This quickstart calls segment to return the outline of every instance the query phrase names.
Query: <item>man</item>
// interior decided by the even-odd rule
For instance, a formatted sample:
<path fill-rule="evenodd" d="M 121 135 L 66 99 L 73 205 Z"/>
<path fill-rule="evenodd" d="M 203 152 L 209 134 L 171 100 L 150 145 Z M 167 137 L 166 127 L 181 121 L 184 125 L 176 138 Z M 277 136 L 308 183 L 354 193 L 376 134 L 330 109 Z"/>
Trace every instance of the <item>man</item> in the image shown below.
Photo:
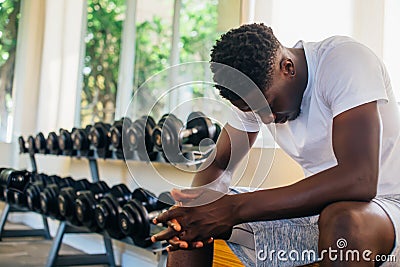
<path fill-rule="evenodd" d="M 211 61 L 229 66 L 247 75 L 258 88 L 236 91 L 221 85 L 216 86 L 220 91 L 220 95 L 229 100 L 236 108 L 236 114 L 224 128 L 217 143 L 215 156 L 209 166 L 195 175 L 193 183 L 194 188 L 215 182 L 227 170 L 232 171 L 254 142 L 259 130 L 259 120 L 268 125 L 276 124 L 276 143 L 303 167 L 307 178 L 288 186 L 251 192 L 217 196 L 215 201 L 198 206 L 176 207 L 159 216 L 155 222 L 169 222 L 170 228 L 152 237 L 152 241 L 168 239 L 171 245 L 168 266 L 212 266 L 212 238 L 230 239 L 228 243 L 246 266 L 296 266 L 316 260 L 301 256 L 305 250 L 309 255 L 313 249 L 319 252 L 321 266 L 374 266 L 378 263 L 388 266 L 399 266 L 397 262 L 384 261 L 386 255 L 393 254 L 400 261 L 400 178 L 400 145 L 399 140 L 400 118 L 388 75 L 382 62 L 366 47 L 347 37 L 331 37 L 321 42 L 311 43 L 300 41 L 292 49 L 282 46 L 269 27 L 262 24 L 250 24 L 231 30 L 219 39 L 211 52 Z M 211 195 L 213 191 L 189 192 L 174 190 L 173 195 L 179 201 L 194 201 Z M 216 68 L 212 68 L 215 81 L 221 84 L 223 77 Z M 248 145 L 238 145 L 240 141 L 245 134 Z"/>

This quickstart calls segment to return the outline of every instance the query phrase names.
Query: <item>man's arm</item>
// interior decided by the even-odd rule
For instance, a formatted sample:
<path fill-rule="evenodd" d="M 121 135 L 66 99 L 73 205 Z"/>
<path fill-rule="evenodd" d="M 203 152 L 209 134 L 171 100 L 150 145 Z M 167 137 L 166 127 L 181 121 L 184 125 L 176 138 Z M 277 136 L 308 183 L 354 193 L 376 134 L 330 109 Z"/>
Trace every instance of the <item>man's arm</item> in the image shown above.
<path fill-rule="evenodd" d="M 205 240 L 211 236 L 217 237 L 230 229 L 234 225 L 245 222 L 298 217 L 319 214 L 325 206 L 338 201 L 369 201 L 376 195 L 379 165 L 380 122 L 376 101 L 353 108 L 336 116 L 333 123 L 333 147 L 338 165 L 307 178 L 292 185 L 279 188 L 234 195 L 227 195 L 209 204 L 197 207 L 184 208 L 177 208 L 160 215 L 156 221 L 163 222 L 176 217 L 185 231 L 180 238 L 186 241 Z"/>
<path fill-rule="evenodd" d="M 234 201 L 238 203 L 239 221 L 267 220 L 312 215 L 320 213 L 324 207 L 331 203 L 339 201 L 369 201 L 376 196 L 379 167 L 380 123 L 376 101 L 352 109 L 336 116 L 333 122 L 333 148 L 338 164 L 334 167 L 321 172 L 301 181 L 289 186 L 270 190 L 256 192 L 237 197 Z"/>
<path fill-rule="evenodd" d="M 241 160 L 248 152 L 256 140 L 258 132 L 247 132 L 241 131 L 227 124 L 226 124 L 222 130 L 213 153 L 202 165 L 200 168 L 201 171 L 197 172 L 193 179 L 192 186 L 195 187 L 202 186 L 211 183 L 219 177 L 226 171 L 233 171 Z"/>

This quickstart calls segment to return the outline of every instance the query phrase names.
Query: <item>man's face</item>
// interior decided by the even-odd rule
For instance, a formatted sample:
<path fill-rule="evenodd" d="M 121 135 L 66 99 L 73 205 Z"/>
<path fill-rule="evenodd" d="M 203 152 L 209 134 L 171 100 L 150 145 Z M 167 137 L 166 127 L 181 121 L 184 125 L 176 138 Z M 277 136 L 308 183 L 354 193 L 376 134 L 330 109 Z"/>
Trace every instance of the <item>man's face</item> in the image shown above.
<path fill-rule="evenodd" d="M 274 79 L 274 82 L 271 87 L 261 92 L 255 88 L 248 93 L 242 99 L 231 101 L 232 104 L 244 112 L 254 112 L 259 116 L 264 124 L 268 124 L 273 122 L 278 123 L 284 123 L 297 118 L 300 112 L 300 108 L 295 96 L 294 97 L 292 86 L 285 79 Z"/>

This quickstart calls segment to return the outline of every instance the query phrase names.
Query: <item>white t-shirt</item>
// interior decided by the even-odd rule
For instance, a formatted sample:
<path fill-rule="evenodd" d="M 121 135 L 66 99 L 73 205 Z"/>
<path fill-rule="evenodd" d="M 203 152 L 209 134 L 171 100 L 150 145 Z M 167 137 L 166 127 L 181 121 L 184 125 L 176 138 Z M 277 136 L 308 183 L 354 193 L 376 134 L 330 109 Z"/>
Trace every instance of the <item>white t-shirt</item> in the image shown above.
<path fill-rule="evenodd" d="M 300 116 L 294 120 L 285 123 L 266 126 L 272 131 L 276 126 L 276 131 L 273 135 L 277 144 L 302 166 L 306 177 L 337 165 L 332 145 L 332 132 L 333 118 L 343 112 L 360 105 L 377 100 L 381 123 L 380 166 L 378 188 L 378 195 L 395 194 L 400 194 L 400 119 L 399 112 L 388 74 L 382 62 L 370 49 L 348 37 L 336 36 L 319 42 L 308 42 L 299 41 L 295 47 L 304 47 L 308 68 L 308 83 L 303 95 Z M 227 120 L 231 126 L 244 131 L 254 132 L 259 131 L 261 121 L 258 116 L 251 112 L 243 112 L 234 107 L 235 113 Z"/>

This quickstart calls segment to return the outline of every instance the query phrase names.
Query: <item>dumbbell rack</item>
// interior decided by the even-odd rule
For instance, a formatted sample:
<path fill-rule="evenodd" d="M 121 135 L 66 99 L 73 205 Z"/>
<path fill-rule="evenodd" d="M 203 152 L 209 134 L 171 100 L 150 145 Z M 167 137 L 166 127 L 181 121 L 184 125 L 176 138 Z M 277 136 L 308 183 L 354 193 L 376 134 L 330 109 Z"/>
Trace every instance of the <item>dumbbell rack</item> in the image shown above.
<path fill-rule="evenodd" d="M 50 241 L 51 237 L 48 225 L 47 217 L 42 215 L 43 225 L 43 229 L 32 229 L 24 230 L 26 229 L 16 230 L 8 230 L 4 229 L 7 222 L 8 217 L 10 213 L 20 213 L 31 212 L 30 210 L 18 207 L 13 206 L 8 203 L 6 203 L 1 215 L 0 222 L 0 242 L 3 237 L 43 237 Z M 34 155 L 30 155 L 30 157 L 32 168 L 32 172 L 37 172 L 37 166 L 36 161 Z"/>
<path fill-rule="evenodd" d="M 61 221 L 52 245 L 46 265 L 46 267 L 77 265 L 84 265 L 107 264 L 110 266 L 116 266 L 115 261 L 112 243 L 112 239 L 106 232 L 100 233 L 94 233 L 87 230 L 86 228 L 73 225 L 66 221 Z M 59 252 L 64 234 L 91 234 L 102 234 L 106 253 L 100 254 L 69 255 L 59 255 Z M 166 252 L 161 243 L 157 243 L 153 248 L 147 248 L 158 256 L 158 267 L 162 267 L 165 266 L 166 258 Z M 97 161 L 96 157 L 89 157 L 88 160 L 93 183 L 100 181 Z M 118 241 L 131 245 L 135 245 L 130 238 L 126 238 L 122 239 L 118 239 Z"/>
<path fill-rule="evenodd" d="M 70 224 L 66 221 L 61 221 L 59 226 L 55 237 L 47 260 L 46 267 L 59 266 L 82 265 L 87 265 L 106 264 L 113 267 L 116 266 L 111 238 L 103 235 L 103 239 L 106 252 L 101 254 L 65 255 L 60 255 L 59 253 L 64 235 L 67 234 L 87 234 L 91 233 L 91 232 L 81 227 L 78 227 Z M 99 174 L 97 162 L 96 158 L 88 158 L 92 178 L 92 182 L 99 182 Z"/>

